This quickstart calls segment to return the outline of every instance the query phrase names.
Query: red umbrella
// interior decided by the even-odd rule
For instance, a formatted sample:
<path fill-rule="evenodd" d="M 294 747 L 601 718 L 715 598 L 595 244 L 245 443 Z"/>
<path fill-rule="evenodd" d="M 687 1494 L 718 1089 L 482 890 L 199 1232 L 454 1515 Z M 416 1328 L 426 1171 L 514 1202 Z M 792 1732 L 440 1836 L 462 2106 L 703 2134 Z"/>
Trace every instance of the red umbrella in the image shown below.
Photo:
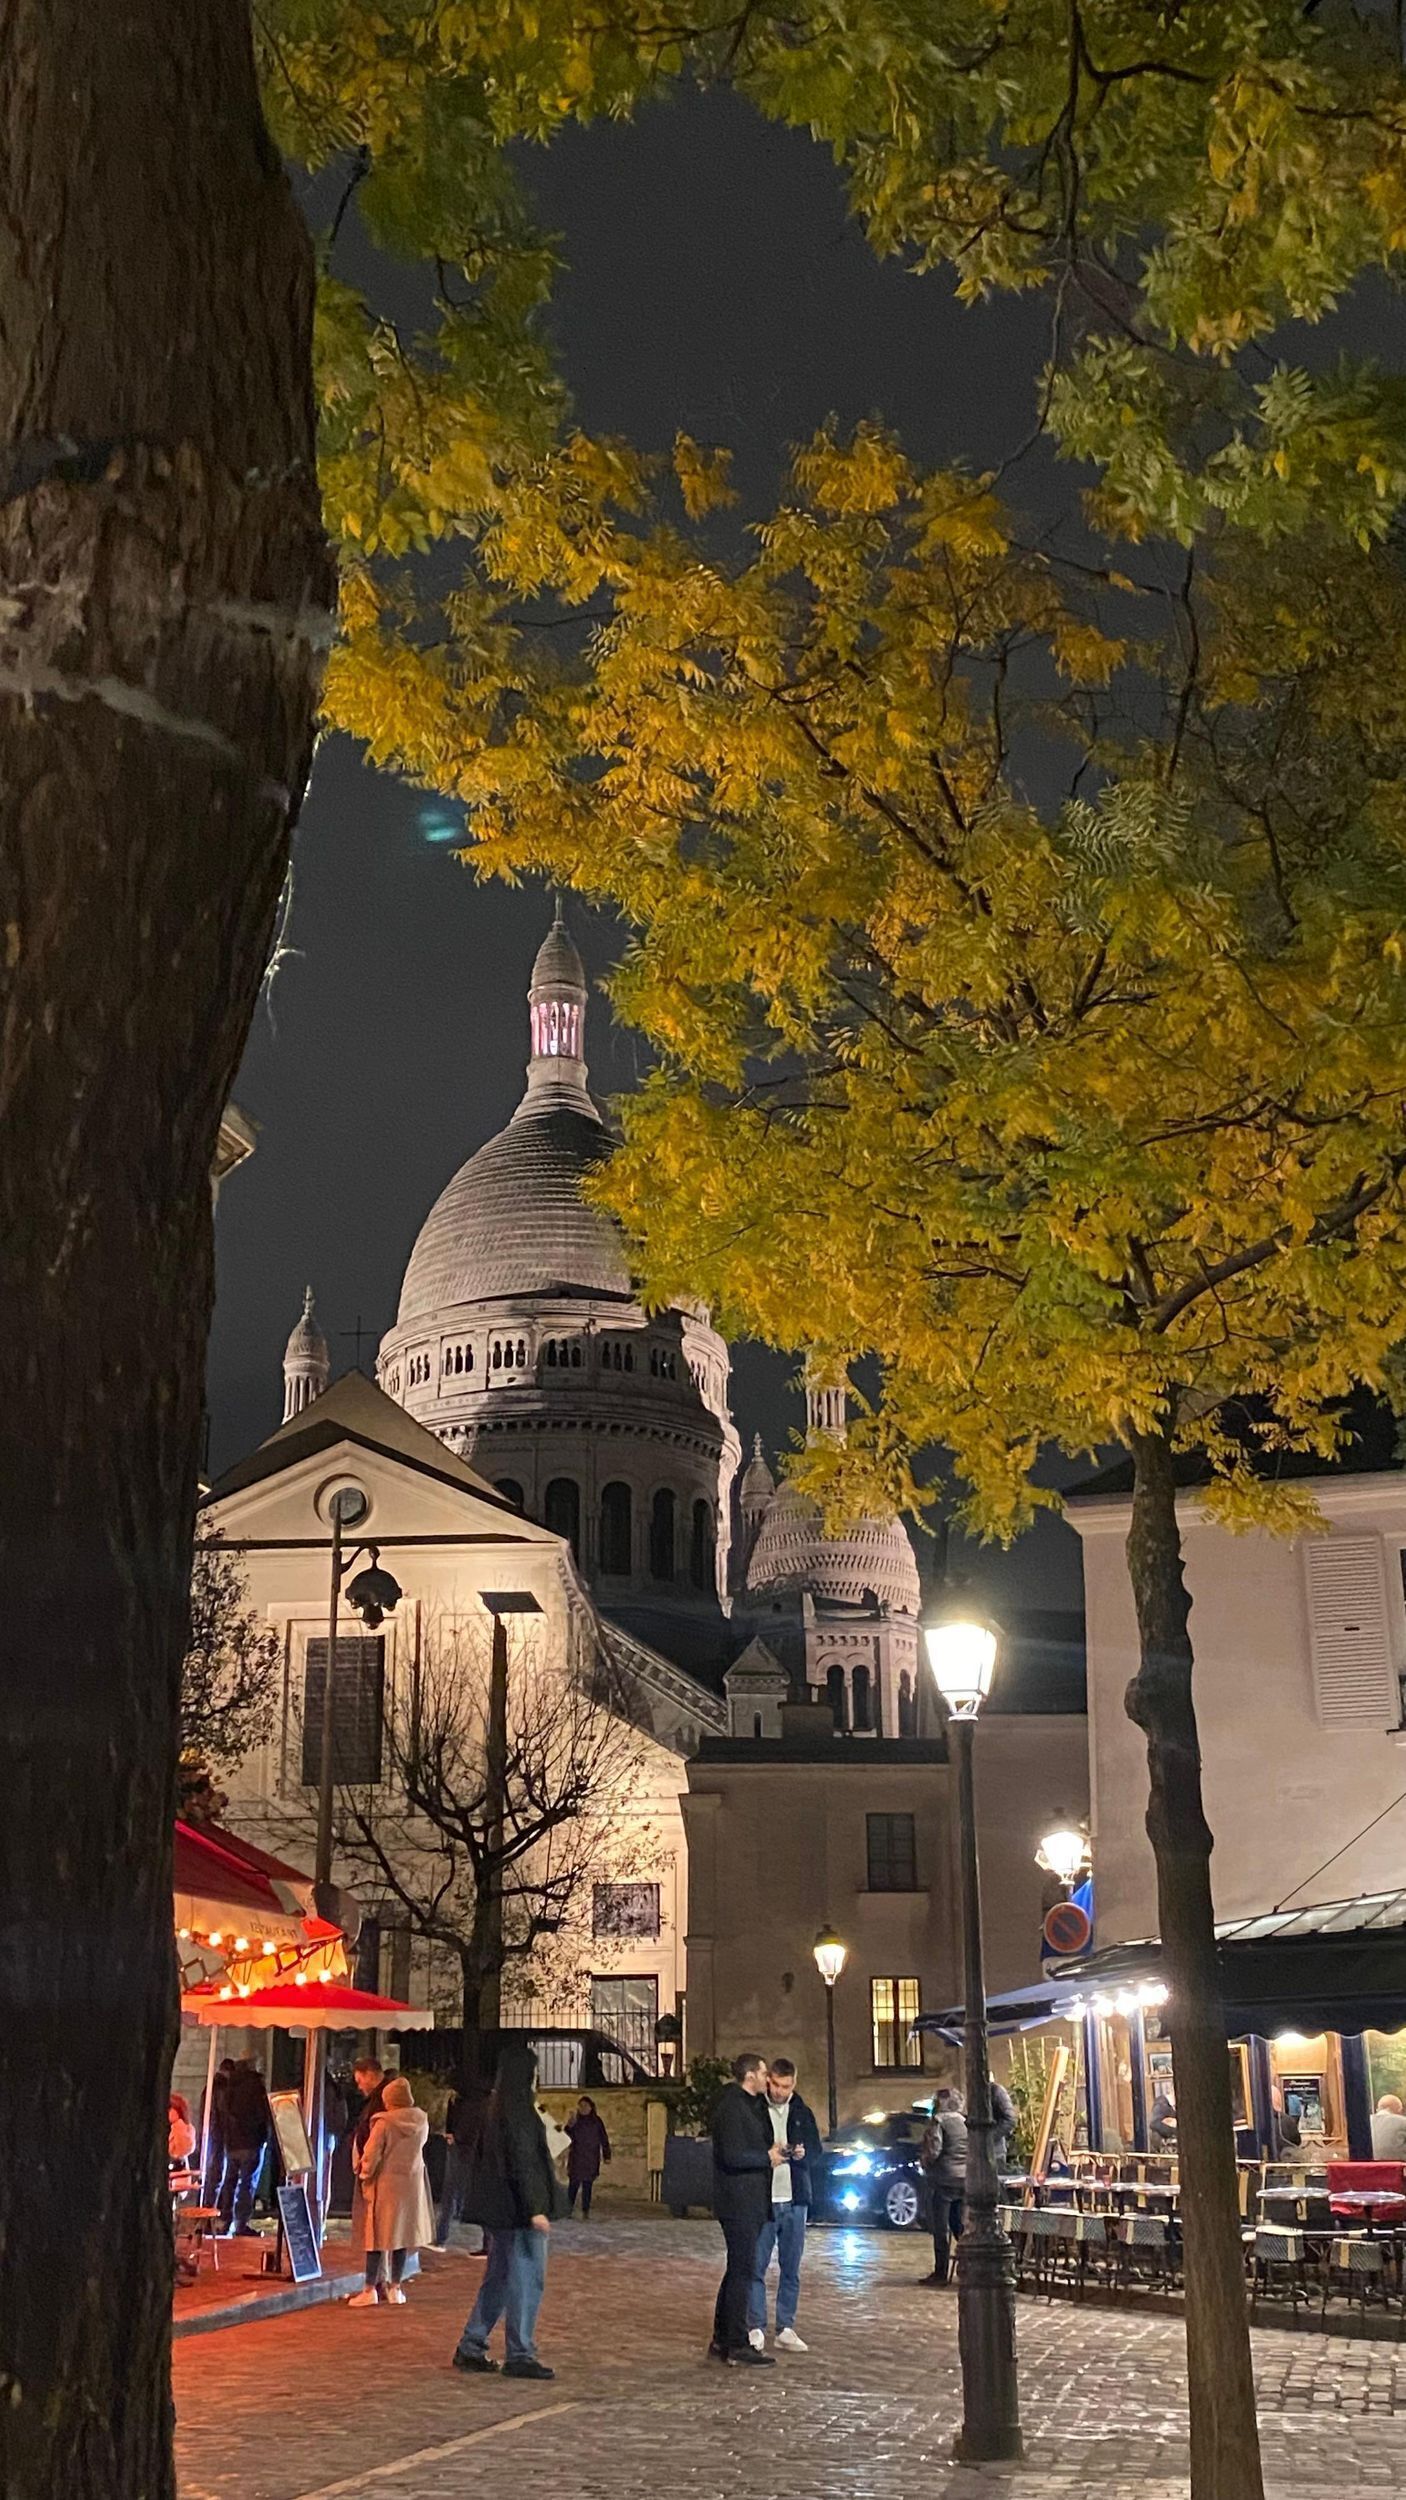
<path fill-rule="evenodd" d="M 242 1994 L 237 1989 L 197 1988 L 182 1995 L 182 2010 L 206 2026 L 339 2030 L 362 2029 L 394 2030 L 433 2029 L 435 2014 L 336 1981 L 308 1980 L 303 1985 L 291 1979 Z"/>

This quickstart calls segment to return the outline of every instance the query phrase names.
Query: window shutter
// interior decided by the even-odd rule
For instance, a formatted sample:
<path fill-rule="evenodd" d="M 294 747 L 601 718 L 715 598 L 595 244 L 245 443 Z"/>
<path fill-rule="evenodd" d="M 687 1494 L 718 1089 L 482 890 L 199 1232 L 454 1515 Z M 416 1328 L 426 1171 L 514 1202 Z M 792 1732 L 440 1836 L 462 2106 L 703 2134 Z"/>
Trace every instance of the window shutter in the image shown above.
<path fill-rule="evenodd" d="M 1400 1723 L 1401 1709 L 1389 1634 L 1382 1542 L 1375 1536 L 1318 1538 L 1303 1548 L 1315 1706 L 1320 1722 L 1327 1727 L 1389 1727 Z"/>

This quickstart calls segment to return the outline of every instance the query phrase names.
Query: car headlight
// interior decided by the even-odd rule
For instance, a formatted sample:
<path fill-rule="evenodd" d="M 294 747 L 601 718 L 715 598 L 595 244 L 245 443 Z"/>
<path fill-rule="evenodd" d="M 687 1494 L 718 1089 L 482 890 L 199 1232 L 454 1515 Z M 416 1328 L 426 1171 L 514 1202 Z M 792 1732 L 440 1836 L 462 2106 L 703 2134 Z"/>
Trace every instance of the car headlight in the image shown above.
<path fill-rule="evenodd" d="M 854 2211 L 859 2209 L 862 2203 L 862 2198 L 856 2190 L 848 2190 L 841 2196 L 840 2201 L 843 2208 L 848 2211 Z"/>

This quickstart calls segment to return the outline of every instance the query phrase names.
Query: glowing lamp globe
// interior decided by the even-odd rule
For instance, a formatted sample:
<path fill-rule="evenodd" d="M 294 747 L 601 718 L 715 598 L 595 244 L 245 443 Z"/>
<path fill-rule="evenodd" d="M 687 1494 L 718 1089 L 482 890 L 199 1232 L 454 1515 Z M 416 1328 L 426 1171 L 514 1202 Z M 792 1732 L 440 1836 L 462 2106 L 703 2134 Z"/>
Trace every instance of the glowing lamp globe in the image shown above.
<path fill-rule="evenodd" d="M 929 1664 L 936 1687 L 952 1716 L 965 1719 L 976 1717 L 991 1688 L 997 1656 L 997 1636 L 990 1625 L 973 1616 L 951 1616 L 923 1629 Z"/>
<path fill-rule="evenodd" d="M 1066 1886 L 1073 1886 L 1086 1863 L 1087 1843 L 1084 1833 L 1073 1825 L 1062 1825 L 1043 1836 L 1036 1860 Z"/>
<path fill-rule="evenodd" d="M 827 1927 L 818 1932 L 813 1950 L 816 1965 L 827 1987 L 833 1987 L 843 1970 L 847 1957 L 847 1948 L 834 1929 Z"/>

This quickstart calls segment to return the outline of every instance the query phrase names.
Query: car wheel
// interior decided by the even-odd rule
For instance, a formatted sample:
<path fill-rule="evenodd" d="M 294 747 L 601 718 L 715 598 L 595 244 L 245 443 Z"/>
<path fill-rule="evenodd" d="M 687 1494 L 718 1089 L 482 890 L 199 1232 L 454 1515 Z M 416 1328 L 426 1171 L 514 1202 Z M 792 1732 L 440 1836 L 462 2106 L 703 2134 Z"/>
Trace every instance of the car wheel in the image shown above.
<path fill-rule="evenodd" d="M 882 2195 L 882 2216 L 887 2225 L 896 2230 L 908 2230 L 916 2227 L 919 2219 L 920 2200 L 916 2184 L 905 2175 L 890 2179 Z"/>

